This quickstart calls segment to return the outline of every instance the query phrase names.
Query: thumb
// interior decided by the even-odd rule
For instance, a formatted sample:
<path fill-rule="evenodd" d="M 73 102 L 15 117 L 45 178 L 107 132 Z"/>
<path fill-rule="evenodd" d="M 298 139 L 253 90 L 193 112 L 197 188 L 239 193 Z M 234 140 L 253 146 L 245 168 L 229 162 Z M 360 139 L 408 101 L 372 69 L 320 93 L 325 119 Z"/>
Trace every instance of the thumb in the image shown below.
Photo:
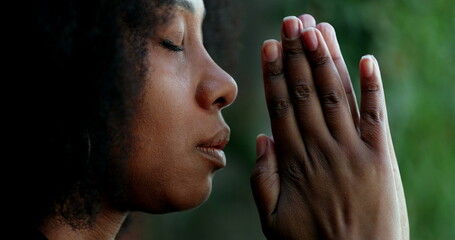
<path fill-rule="evenodd" d="M 251 183 L 253 194 L 259 213 L 263 217 L 267 217 L 275 210 L 280 192 L 280 183 L 274 143 L 268 136 L 260 134 L 257 138 L 256 142 L 257 146 L 257 158 L 256 165 L 251 176 Z"/>

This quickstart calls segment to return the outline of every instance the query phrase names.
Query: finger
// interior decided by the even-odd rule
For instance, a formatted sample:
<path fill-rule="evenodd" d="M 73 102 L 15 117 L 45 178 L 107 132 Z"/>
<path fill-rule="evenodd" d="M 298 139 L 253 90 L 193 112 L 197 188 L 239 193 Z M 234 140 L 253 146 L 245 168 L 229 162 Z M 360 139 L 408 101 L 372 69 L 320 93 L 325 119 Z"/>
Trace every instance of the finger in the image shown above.
<path fill-rule="evenodd" d="M 337 39 L 335 29 L 328 23 L 320 23 L 315 27 L 320 30 L 326 42 L 329 49 L 330 54 L 340 76 L 346 95 L 349 104 L 350 110 L 355 127 L 358 129 L 359 125 L 359 112 L 355 94 L 347 67 L 341 52 Z"/>
<path fill-rule="evenodd" d="M 374 56 L 364 56 L 360 63 L 362 92 L 361 119 L 360 127 L 362 137 L 370 146 L 377 147 L 387 147 L 392 166 L 395 185 L 395 189 L 397 194 L 400 213 L 400 220 L 402 239 L 409 239 L 409 224 L 407 210 L 407 206 L 402 183 L 401 176 L 395 153 L 388 120 L 384 94 L 379 66 L 378 62 Z M 373 73 L 369 71 L 372 64 L 373 68 Z M 368 100 L 370 104 L 365 103 Z M 386 144 L 383 144 L 385 138 Z"/>
<path fill-rule="evenodd" d="M 266 135 L 260 135 L 257 139 L 257 157 L 256 165 L 251 176 L 251 185 L 254 198 L 261 218 L 265 218 L 275 211 L 280 191 L 280 179 L 278 173 L 277 158 L 274 149 L 274 143 Z"/>
<path fill-rule="evenodd" d="M 386 113 L 384 96 L 381 78 L 378 65 L 374 61 L 372 56 L 363 56 L 360 62 L 361 99 L 360 118 L 360 131 L 362 140 L 374 148 L 384 149 L 388 147 L 386 129 Z"/>
<path fill-rule="evenodd" d="M 263 75 L 266 99 L 272 127 L 272 133 L 280 151 L 286 152 L 293 149 L 302 148 L 303 144 L 294 115 L 292 104 L 289 96 L 284 73 L 283 70 L 283 66 L 281 44 L 275 40 L 269 40 L 264 42 L 262 54 L 262 63 Z"/>
<path fill-rule="evenodd" d="M 387 110 L 385 102 L 385 97 L 384 100 L 384 104 L 386 130 L 389 153 L 392 164 L 393 171 L 395 182 L 395 186 L 398 198 L 399 207 L 400 211 L 400 222 L 402 233 L 402 239 L 408 240 L 410 238 L 409 233 L 410 233 L 409 228 L 409 224 L 408 217 L 406 200 L 400 172 L 399 167 L 395 153 L 393 142 L 390 129 L 388 118 Z M 372 55 L 375 65 L 379 66 L 377 59 Z M 380 70 L 378 67 L 378 72 L 380 76 Z"/>
<path fill-rule="evenodd" d="M 341 82 L 339 74 L 330 54 L 328 48 L 320 31 L 314 28 L 308 28 L 302 35 L 303 40 L 309 61 L 311 65 L 314 80 L 324 114 L 325 121 L 333 137 L 340 141 L 351 141 L 353 137 L 357 136 L 357 132 L 353 123 L 344 89 Z"/>
<path fill-rule="evenodd" d="M 308 14 L 302 14 L 304 15 L 300 15 L 298 18 L 301 20 L 303 28 L 304 29 L 311 27 L 316 27 L 316 22 L 313 16 Z"/>
<path fill-rule="evenodd" d="M 300 38 L 301 24 L 300 20 L 294 17 L 284 18 L 282 30 L 282 43 L 284 58 L 286 69 L 286 80 L 293 104 L 295 117 L 302 136 L 305 140 L 312 139 L 325 139 L 331 137 L 326 125 L 319 101 L 314 83 L 311 69 Z"/>

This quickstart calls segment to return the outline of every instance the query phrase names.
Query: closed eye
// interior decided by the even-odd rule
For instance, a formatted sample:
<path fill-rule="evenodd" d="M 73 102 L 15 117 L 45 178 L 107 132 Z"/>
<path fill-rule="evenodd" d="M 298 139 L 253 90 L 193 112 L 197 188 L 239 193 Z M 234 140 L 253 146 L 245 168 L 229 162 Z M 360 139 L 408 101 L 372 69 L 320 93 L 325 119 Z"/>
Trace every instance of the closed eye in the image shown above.
<path fill-rule="evenodd" d="M 183 51 L 184 50 L 183 46 L 179 46 L 175 44 L 171 41 L 167 39 L 162 39 L 161 41 L 161 45 L 165 48 L 172 51 L 179 52 Z"/>

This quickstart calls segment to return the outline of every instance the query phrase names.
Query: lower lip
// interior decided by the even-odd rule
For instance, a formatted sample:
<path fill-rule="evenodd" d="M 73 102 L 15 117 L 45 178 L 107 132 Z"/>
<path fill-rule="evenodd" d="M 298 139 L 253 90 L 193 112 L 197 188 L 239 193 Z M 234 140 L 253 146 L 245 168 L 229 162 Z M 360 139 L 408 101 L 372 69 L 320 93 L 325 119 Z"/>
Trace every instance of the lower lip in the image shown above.
<path fill-rule="evenodd" d="M 224 168 L 226 165 L 226 159 L 224 151 L 220 150 L 221 149 L 210 148 L 196 147 L 196 150 L 199 152 L 214 164 L 217 169 Z"/>

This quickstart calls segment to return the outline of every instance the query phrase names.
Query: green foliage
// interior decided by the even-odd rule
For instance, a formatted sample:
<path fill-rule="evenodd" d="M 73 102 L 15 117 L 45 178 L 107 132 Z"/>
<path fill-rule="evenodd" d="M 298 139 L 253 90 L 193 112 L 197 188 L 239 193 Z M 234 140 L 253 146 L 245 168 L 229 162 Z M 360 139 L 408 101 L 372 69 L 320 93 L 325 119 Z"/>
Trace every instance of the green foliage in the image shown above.
<path fill-rule="evenodd" d="M 330 22 L 336 29 L 342 50 L 358 93 L 358 61 L 363 54 L 374 54 L 379 60 L 386 90 L 390 124 L 407 197 L 412 239 L 455 239 L 455 29 L 455 0 L 385 0 L 381 1 L 339 0 L 273 0 L 253 1 L 244 1 L 243 35 L 242 40 L 241 63 L 233 75 L 237 79 L 240 93 L 237 102 L 225 112 L 227 122 L 231 125 L 233 133 L 227 154 L 229 166 L 215 177 L 213 194 L 207 203 L 198 209 L 183 213 L 151 217 L 150 231 L 156 239 L 200 239 L 240 240 L 263 239 L 256 211 L 249 188 L 249 175 L 255 160 L 255 136 L 260 133 L 271 134 L 263 95 L 260 68 L 260 48 L 264 39 L 279 37 L 281 20 L 284 16 L 310 13 L 319 21 Z"/>

